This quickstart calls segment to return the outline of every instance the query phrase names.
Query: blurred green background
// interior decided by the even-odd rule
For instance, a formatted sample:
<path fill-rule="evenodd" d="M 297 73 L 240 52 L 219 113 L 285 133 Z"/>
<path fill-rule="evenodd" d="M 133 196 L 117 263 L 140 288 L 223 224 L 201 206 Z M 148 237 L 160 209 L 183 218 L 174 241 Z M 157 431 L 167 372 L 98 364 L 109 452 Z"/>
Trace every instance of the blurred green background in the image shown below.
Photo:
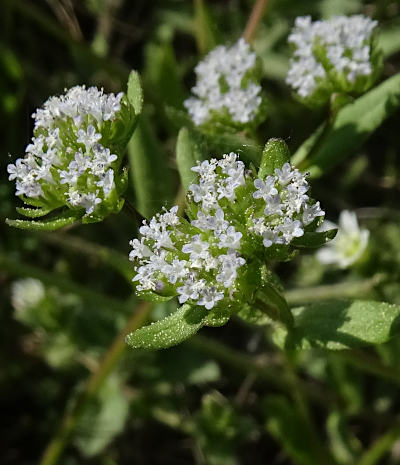
<path fill-rule="evenodd" d="M 225 327 L 202 330 L 199 335 L 178 347 L 160 352 L 133 351 L 123 346 L 123 327 L 162 317 L 177 308 L 174 301 L 151 308 L 139 304 L 130 285 L 129 240 L 136 236 L 141 216 L 125 207 L 118 217 L 110 217 L 101 223 L 76 227 L 50 234 L 26 232 L 9 228 L 3 223 L 6 217 L 16 218 L 14 186 L 7 180 L 6 165 L 22 155 L 32 135 L 31 113 L 49 97 L 77 84 L 95 85 L 114 92 L 124 90 L 130 68 L 141 72 L 146 108 L 130 152 L 131 183 L 128 197 L 140 212 L 154 212 L 172 203 L 180 189 L 175 160 L 176 139 L 181 123 L 183 104 L 194 82 L 193 66 L 216 44 L 236 41 L 243 32 L 254 2 L 249 0 L 151 0 L 0 0 L 0 413 L 0 461 L 2 465 L 95 465 L 180 465 L 263 465 L 347 465 L 400 464 L 400 341 L 396 339 L 375 348 L 331 353 L 313 350 L 288 358 L 275 348 L 265 327 L 247 325 L 234 319 Z M 313 197 L 319 199 L 329 219 L 335 222 L 341 209 L 356 210 L 361 224 L 372 232 L 367 255 L 361 263 L 347 271 L 326 269 L 309 253 L 276 268 L 286 287 L 288 302 L 294 305 L 329 297 L 358 297 L 400 303 L 400 184 L 399 139 L 400 117 L 398 110 L 348 159 L 313 183 Z M 263 63 L 263 87 L 268 98 L 268 118 L 257 134 L 262 144 L 270 137 L 282 137 L 294 152 L 326 116 L 324 110 L 311 111 L 294 100 L 284 80 L 289 64 L 288 34 L 297 15 L 312 15 L 313 19 L 360 12 L 380 21 L 379 41 L 386 55 L 382 81 L 400 71 L 400 3 L 395 0 L 270 0 L 253 45 Z M 143 205 L 134 184 L 138 178 L 151 176 L 135 157 L 140 151 L 152 158 L 152 167 L 164 181 L 150 204 Z"/>

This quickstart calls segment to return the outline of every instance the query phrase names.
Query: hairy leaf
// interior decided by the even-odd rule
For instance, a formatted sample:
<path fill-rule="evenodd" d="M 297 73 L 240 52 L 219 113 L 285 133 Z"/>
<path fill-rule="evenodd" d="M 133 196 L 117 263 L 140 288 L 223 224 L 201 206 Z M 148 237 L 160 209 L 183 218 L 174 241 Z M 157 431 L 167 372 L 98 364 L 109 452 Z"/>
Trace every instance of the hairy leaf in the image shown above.
<path fill-rule="evenodd" d="M 275 328 L 274 340 L 280 347 L 290 344 L 302 349 L 317 347 L 334 350 L 360 347 L 370 344 L 380 344 L 385 342 L 400 331 L 400 306 L 380 302 L 356 300 L 354 301 L 339 300 L 313 304 L 291 309 L 296 323 L 290 339 L 284 327 Z"/>
<path fill-rule="evenodd" d="M 331 169 L 353 153 L 371 134 L 387 118 L 400 106 L 400 73 L 384 81 L 384 82 L 339 111 L 333 123 L 325 128 L 319 127 L 317 131 L 320 137 L 313 135 L 300 147 L 292 158 L 293 163 L 298 163 L 305 158 L 304 149 L 304 144 L 308 147 L 311 145 L 308 157 L 300 167 L 307 169 L 313 177 L 318 177 Z"/>
<path fill-rule="evenodd" d="M 195 334 L 200 328 L 206 324 L 208 312 L 206 309 L 185 304 L 172 314 L 165 318 L 133 332 L 126 337 L 127 344 L 134 348 L 153 349 L 162 349 L 177 345 Z"/>
<path fill-rule="evenodd" d="M 6 223 L 10 226 L 15 227 L 21 229 L 35 231 L 52 231 L 71 224 L 78 220 L 78 216 L 71 213 L 72 212 L 67 212 L 66 214 L 62 214 L 47 221 L 40 221 L 18 220 L 6 219 Z"/>
<path fill-rule="evenodd" d="M 16 207 L 17 212 L 27 217 L 32 218 L 36 218 L 44 216 L 48 214 L 51 210 L 52 209 L 34 208 Z"/>
<path fill-rule="evenodd" d="M 197 175 L 190 169 L 196 165 L 197 161 L 202 161 L 206 159 L 207 155 L 205 149 L 205 144 L 200 135 L 184 127 L 180 131 L 178 137 L 176 151 L 176 160 L 182 184 L 186 192 L 189 185 L 195 181 Z"/>
<path fill-rule="evenodd" d="M 259 170 L 257 175 L 261 178 L 264 178 L 268 175 L 272 175 L 276 169 L 280 169 L 284 164 L 290 160 L 290 153 L 287 145 L 282 139 L 272 138 L 268 140 L 263 151 Z"/>
<path fill-rule="evenodd" d="M 142 112 L 143 104 L 143 94 L 139 74 L 135 71 L 132 70 L 129 76 L 127 90 L 127 96 L 130 103 L 133 107 L 135 111 L 136 117 Z"/>

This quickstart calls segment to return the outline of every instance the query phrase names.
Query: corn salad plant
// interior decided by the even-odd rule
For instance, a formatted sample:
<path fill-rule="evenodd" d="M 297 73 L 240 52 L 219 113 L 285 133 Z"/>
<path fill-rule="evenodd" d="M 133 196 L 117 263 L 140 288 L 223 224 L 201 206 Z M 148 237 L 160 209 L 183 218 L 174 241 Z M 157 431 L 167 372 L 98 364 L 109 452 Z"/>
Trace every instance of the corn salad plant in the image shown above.
<path fill-rule="evenodd" d="M 171 0 L 155 5 L 107 0 L 34 3 L 17 0 L 4 3 L 0 98 L 5 131 L 1 186 L 0 291 L 5 310 L 2 315 L 4 413 L 15 425 L 4 430 L 4 464 L 172 464 L 223 465 L 274 463 L 304 465 L 393 465 L 400 463 L 399 372 L 396 362 L 400 351 L 400 211 L 395 198 L 399 187 L 398 134 L 400 100 L 400 9 L 396 2 L 293 2 L 188 2 Z M 20 131 L 29 106 L 33 137 Z M 8 23 L 24 32 L 17 37 Z"/>

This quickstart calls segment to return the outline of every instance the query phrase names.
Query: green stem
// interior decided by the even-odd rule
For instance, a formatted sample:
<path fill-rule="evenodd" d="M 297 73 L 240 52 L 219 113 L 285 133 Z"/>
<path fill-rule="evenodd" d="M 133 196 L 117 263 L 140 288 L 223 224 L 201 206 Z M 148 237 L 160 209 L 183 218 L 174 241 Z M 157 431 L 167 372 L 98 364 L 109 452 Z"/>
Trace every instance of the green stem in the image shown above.
<path fill-rule="evenodd" d="M 397 424 L 391 428 L 388 432 L 376 440 L 372 445 L 363 455 L 357 465 L 375 465 L 379 463 L 381 458 L 388 452 L 395 442 L 399 439 L 400 435 L 400 425 Z"/>
<path fill-rule="evenodd" d="M 327 285 L 296 289 L 286 291 L 284 295 L 289 305 L 291 306 L 331 299 L 344 298 L 354 298 L 363 296 L 381 282 L 385 277 L 381 274 L 377 274 L 366 280 Z"/>
<path fill-rule="evenodd" d="M 60 458 L 88 403 L 96 394 L 99 390 L 104 382 L 120 360 L 127 347 L 125 340 L 126 335 L 137 329 L 145 323 L 151 308 L 150 303 L 142 303 L 138 307 L 121 332 L 113 342 L 99 366 L 98 370 L 89 377 L 86 384 L 86 388 L 78 398 L 72 408 L 67 411 L 55 435 L 46 448 L 38 465 L 56 465 L 60 463 Z"/>
<path fill-rule="evenodd" d="M 400 384 L 400 370 L 396 366 L 392 366 L 382 363 L 377 357 L 373 356 L 361 351 L 357 350 L 353 350 L 349 351 L 341 351 L 337 352 L 337 355 L 342 358 L 349 363 L 363 371 L 384 378 L 397 384 Z"/>
<path fill-rule="evenodd" d="M 294 326 L 294 319 L 286 300 L 272 285 L 265 283 L 258 291 L 256 295 L 256 303 L 260 311 L 267 314 L 271 319 L 282 323 L 289 329 Z"/>

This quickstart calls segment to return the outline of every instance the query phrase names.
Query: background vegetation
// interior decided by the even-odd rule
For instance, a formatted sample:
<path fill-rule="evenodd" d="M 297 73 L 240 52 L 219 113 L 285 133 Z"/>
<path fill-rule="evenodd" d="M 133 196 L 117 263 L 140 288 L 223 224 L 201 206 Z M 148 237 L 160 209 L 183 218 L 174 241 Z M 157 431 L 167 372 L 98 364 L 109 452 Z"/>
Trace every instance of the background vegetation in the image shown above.
<path fill-rule="evenodd" d="M 14 185 L 7 181 L 6 165 L 22 155 L 32 133 L 30 114 L 50 96 L 76 84 L 94 85 L 116 92 L 124 90 L 130 68 L 138 70 L 142 77 L 146 105 L 144 114 L 130 146 L 131 182 L 128 198 L 141 214 L 147 216 L 172 203 L 180 191 L 175 159 L 176 136 L 185 119 L 182 103 L 194 82 L 193 68 L 202 56 L 216 44 L 234 41 L 242 35 L 253 5 L 251 0 L 194 0 L 134 0 L 0 0 L 0 113 L 1 140 L 0 205 L 0 409 L 2 416 L 0 435 L 1 464 L 7 465 L 50 464 L 148 465 L 189 464 L 208 465 L 252 464 L 347 465 L 400 464 L 400 339 L 372 348 L 331 353 L 320 350 L 305 351 L 289 359 L 276 350 L 265 327 L 245 325 L 236 319 L 221 328 L 204 329 L 188 342 L 163 352 L 130 351 L 122 340 L 126 331 L 176 309 L 174 302 L 153 307 L 137 301 L 132 292 L 128 241 L 136 235 L 141 216 L 127 205 L 120 215 L 98 224 L 80 226 L 49 234 L 18 231 L 3 224 L 6 217 L 15 217 Z M 400 185 L 399 140 L 400 115 L 397 110 L 353 153 L 337 155 L 345 160 L 313 182 L 313 197 L 320 200 L 330 220 L 336 221 L 341 209 L 355 210 L 363 226 L 371 231 L 367 258 L 349 271 L 326 270 L 311 254 L 304 254 L 277 270 L 285 283 L 289 304 L 300 304 L 320 298 L 345 297 L 369 298 L 400 304 L 400 212 L 398 204 Z M 400 4 L 394 0 L 282 0 L 269 3 L 253 44 L 263 63 L 263 86 L 268 98 L 268 117 L 258 133 L 261 141 L 281 136 L 294 152 L 326 116 L 325 111 L 311 111 L 295 101 L 284 81 L 289 59 L 287 37 L 296 16 L 310 14 L 315 19 L 340 14 L 364 13 L 380 21 L 380 43 L 386 57 L 382 80 L 400 72 Z M 45 286 L 45 295 L 37 307 L 11 305 L 12 286 L 18 278 L 38 278 Z M 135 178 L 155 184 L 153 198 L 142 195 Z M 216 141 L 209 150 L 223 150 L 224 142 Z"/>

